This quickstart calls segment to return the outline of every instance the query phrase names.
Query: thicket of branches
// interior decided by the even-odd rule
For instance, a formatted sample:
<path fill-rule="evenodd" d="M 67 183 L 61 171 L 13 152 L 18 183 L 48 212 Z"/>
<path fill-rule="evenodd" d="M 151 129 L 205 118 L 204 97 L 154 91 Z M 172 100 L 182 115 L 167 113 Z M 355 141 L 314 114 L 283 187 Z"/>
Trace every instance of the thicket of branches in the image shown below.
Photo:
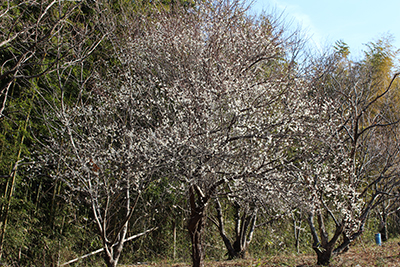
<path fill-rule="evenodd" d="M 348 45 L 341 41 L 322 55 L 309 55 L 299 32 L 289 32 L 278 15 L 249 16 L 248 5 L 239 1 L 190 2 L 60 1 L 9 1 L 1 4 L 0 17 L 1 155 L 0 258 L 12 265 L 67 265 L 79 260 L 88 264 L 101 253 L 107 266 L 117 266 L 119 261 L 165 258 L 182 259 L 190 255 L 194 266 L 203 266 L 206 253 L 217 258 L 245 257 L 251 249 L 262 251 L 262 242 L 273 243 L 267 233 L 275 230 L 277 241 L 293 232 L 291 240 L 280 243 L 301 250 L 311 243 L 319 264 L 327 265 L 333 256 L 347 250 L 350 244 L 366 231 L 367 222 L 378 220 L 384 239 L 400 230 L 389 227 L 399 214 L 399 110 L 397 73 L 393 72 L 397 53 L 390 44 L 390 37 L 368 44 L 363 60 L 350 60 Z"/>

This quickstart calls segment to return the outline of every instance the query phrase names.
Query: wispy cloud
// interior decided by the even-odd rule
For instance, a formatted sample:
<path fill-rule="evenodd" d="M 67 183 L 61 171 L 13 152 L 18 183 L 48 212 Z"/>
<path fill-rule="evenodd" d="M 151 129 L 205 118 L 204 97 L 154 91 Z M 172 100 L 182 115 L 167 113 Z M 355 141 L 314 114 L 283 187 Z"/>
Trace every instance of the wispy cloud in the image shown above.
<path fill-rule="evenodd" d="M 272 0 L 272 5 L 276 7 L 277 10 L 282 11 L 286 18 L 293 22 L 293 27 L 299 27 L 308 38 L 309 38 L 320 50 L 324 42 L 322 35 L 319 31 L 317 27 L 314 25 L 312 20 L 309 15 L 302 11 L 302 8 L 298 5 L 288 4 L 281 0 Z M 257 1 L 262 2 L 262 0 Z"/>
<path fill-rule="evenodd" d="M 378 4 L 373 0 L 346 0 L 326 1 L 304 0 L 254 0 L 254 11 L 257 12 L 263 7 L 267 10 L 273 10 L 278 13 L 283 11 L 284 21 L 288 23 L 291 22 L 291 29 L 301 28 L 302 35 L 307 36 L 311 45 L 323 51 L 328 47 L 332 47 L 335 41 L 340 40 L 344 41 L 349 45 L 352 52 L 356 57 L 365 49 L 365 44 L 378 38 L 388 32 L 394 35 L 396 39 L 393 44 L 400 49 L 400 16 L 397 15 L 400 8 L 400 0 L 386 0 L 382 1 Z"/>

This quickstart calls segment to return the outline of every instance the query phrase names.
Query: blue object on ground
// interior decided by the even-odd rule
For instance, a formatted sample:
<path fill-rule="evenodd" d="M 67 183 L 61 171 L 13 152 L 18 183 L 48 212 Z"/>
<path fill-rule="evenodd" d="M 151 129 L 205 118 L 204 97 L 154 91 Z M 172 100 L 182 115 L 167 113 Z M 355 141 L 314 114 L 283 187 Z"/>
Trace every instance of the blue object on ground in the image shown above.
<path fill-rule="evenodd" d="M 378 233 L 376 234 L 375 235 L 375 240 L 377 245 L 381 246 L 381 235 L 382 234 Z"/>

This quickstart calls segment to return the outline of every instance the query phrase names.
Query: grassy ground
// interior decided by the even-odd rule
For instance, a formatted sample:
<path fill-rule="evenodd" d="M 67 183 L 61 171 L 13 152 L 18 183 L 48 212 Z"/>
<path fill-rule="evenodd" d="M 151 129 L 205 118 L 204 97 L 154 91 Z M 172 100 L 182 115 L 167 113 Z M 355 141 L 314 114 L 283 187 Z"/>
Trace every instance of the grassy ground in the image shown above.
<path fill-rule="evenodd" d="M 391 267 L 400 267 L 400 239 L 392 239 L 379 246 L 373 243 L 365 243 L 360 241 L 355 245 L 351 247 L 349 251 L 334 258 L 331 263 L 330 267 L 368 267 L 372 266 Z M 228 261 L 214 261 L 206 262 L 206 267 L 255 267 L 296 266 L 301 267 L 310 266 L 316 266 L 316 255 L 291 254 L 289 255 L 282 255 L 270 257 L 266 257 L 261 259 L 252 259 Z M 190 263 L 181 263 L 159 262 L 157 263 L 150 263 L 130 265 L 126 265 L 123 267 L 151 267 L 155 266 L 164 267 L 189 267 Z"/>

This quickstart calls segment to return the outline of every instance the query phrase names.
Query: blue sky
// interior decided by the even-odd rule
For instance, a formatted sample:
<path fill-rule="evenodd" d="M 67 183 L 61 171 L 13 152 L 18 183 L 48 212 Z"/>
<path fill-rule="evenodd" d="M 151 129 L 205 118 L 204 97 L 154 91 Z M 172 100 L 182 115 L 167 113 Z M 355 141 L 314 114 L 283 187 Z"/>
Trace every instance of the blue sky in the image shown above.
<path fill-rule="evenodd" d="M 293 21 L 293 27 L 300 25 L 319 47 L 323 47 L 341 39 L 350 46 L 352 55 L 357 57 L 365 47 L 363 44 L 376 40 L 382 36 L 389 33 L 395 38 L 393 43 L 395 47 L 400 48 L 400 0 L 255 0 L 253 8 L 256 12 L 263 9 L 268 10 L 275 9 L 279 12 L 284 11 L 285 21 Z"/>

